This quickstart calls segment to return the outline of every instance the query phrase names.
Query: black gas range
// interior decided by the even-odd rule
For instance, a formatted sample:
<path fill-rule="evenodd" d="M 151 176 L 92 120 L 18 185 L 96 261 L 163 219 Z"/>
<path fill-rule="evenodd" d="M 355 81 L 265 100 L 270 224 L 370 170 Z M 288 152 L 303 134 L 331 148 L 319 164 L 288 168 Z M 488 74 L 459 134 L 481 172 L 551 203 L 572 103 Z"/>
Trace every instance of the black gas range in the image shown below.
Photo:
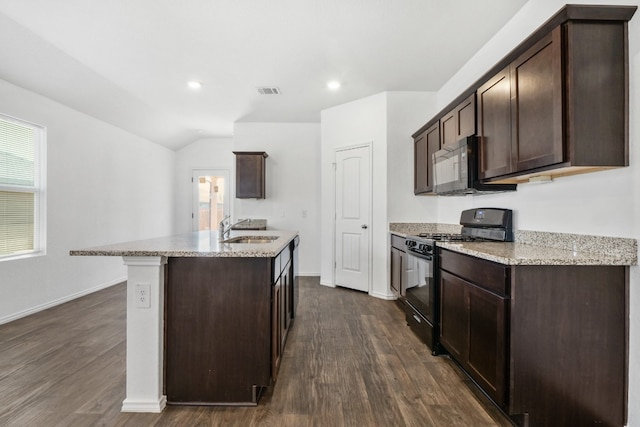
<path fill-rule="evenodd" d="M 498 208 L 477 208 L 475 209 L 466 210 L 461 213 L 460 223 L 462 228 L 460 233 L 421 233 L 411 236 L 407 236 L 406 240 L 407 250 L 414 251 L 419 253 L 432 244 L 439 241 L 444 242 L 471 242 L 490 241 L 511 242 L 514 238 L 512 220 L 513 222 L 513 214 L 511 210 Z"/>
<path fill-rule="evenodd" d="M 470 242 L 497 241 L 504 242 L 513 241 L 513 213 L 510 209 L 490 208 L 477 208 L 463 211 L 460 220 L 462 228 L 460 233 L 423 233 L 413 236 L 407 236 L 405 240 L 406 246 L 407 264 L 403 277 L 405 285 L 401 287 L 400 298 L 405 304 L 407 322 L 417 335 L 423 339 L 431 349 L 433 354 L 440 354 L 438 337 L 439 333 L 439 281 L 437 247 L 438 242 Z"/>

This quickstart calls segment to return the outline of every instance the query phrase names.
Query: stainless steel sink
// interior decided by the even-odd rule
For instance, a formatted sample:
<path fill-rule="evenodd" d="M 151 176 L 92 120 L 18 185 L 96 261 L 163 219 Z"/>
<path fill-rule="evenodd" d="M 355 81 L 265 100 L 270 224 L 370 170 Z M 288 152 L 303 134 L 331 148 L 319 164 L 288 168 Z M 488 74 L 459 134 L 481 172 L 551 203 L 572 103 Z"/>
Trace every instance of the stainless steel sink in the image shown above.
<path fill-rule="evenodd" d="M 223 243 L 242 244 L 256 244 L 271 243 L 279 237 L 277 236 L 240 236 L 231 238 L 222 241 Z"/>

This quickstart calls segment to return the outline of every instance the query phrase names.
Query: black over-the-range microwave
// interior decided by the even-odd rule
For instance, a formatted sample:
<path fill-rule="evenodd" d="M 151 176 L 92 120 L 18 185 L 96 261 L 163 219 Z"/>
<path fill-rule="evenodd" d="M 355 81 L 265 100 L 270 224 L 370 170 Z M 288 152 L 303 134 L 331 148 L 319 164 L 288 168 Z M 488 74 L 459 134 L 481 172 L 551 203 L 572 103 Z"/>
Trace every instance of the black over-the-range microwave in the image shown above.
<path fill-rule="evenodd" d="M 484 184 L 478 179 L 479 167 L 479 142 L 477 136 L 470 136 L 463 139 L 434 153 L 432 159 L 432 166 L 434 182 L 434 192 L 439 195 L 453 196 L 458 195 L 495 193 L 516 190 L 518 184 Z"/>

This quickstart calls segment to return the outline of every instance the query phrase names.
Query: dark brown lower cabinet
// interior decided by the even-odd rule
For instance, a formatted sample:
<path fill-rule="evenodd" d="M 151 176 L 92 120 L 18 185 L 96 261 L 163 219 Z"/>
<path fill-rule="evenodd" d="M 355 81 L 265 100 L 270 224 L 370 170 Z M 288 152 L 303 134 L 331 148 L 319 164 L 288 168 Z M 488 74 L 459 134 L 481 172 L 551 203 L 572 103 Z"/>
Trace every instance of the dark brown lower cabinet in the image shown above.
<path fill-rule="evenodd" d="M 440 278 L 442 300 L 441 313 L 441 342 L 450 353 L 463 367 L 492 399 L 500 406 L 505 405 L 506 371 L 506 298 L 495 294 L 451 274 L 443 271 Z"/>
<path fill-rule="evenodd" d="M 405 238 L 397 235 L 391 234 L 390 238 L 391 242 L 390 251 L 390 268 L 391 272 L 390 277 L 390 288 L 398 297 L 400 302 L 404 284 L 403 281 L 403 274 L 406 267 Z"/>
<path fill-rule="evenodd" d="M 280 254 L 279 258 L 284 258 L 281 262 L 281 274 L 273 285 L 272 302 L 272 379 L 276 379 L 289 330 L 293 316 L 292 306 L 293 290 L 293 284 L 291 272 L 291 263 L 287 258 Z"/>
<path fill-rule="evenodd" d="M 282 288 L 281 281 L 279 278 L 272 288 L 272 317 L 271 322 L 272 332 L 271 349 L 272 347 L 271 362 L 271 368 L 273 379 L 277 378 L 277 374 L 279 370 L 283 347 L 282 348 L 283 330 L 281 326 L 283 321 L 282 309 Z"/>
<path fill-rule="evenodd" d="M 580 266 L 574 265 L 536 266 L 508 266 L 441 249 L 441 262 L 441 344 L 485 393 L 519 426 L 623 426 L 626 422 L 628 353 L 628 266 Z"/>
<path fill-rule="evenodd" d="M 292 305 L 293 291 L 290 246 L 286 247 L 277 258 L 223 257 L 168 258 L 165 297 L 165 391 L 169 404 L 200 405 L 256 405 L 264 388 L 271 386 L 276 379 L 293 313 L 286 308 Z"/>

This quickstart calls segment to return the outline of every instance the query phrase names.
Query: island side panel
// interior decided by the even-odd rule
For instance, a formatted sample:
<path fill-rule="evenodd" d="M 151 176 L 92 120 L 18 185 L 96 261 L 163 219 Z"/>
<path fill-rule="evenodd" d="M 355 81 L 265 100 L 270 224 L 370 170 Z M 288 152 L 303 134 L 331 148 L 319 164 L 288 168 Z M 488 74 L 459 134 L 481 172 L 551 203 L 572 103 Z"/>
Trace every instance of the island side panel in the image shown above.
<path fill-rule="evenodd" d="M 195 258 L 170 258 L 168 264 L 166 326 L 166 392 L 168 402 L 176 404 L 257 404 L 254 386 L 268 386 L 270 381 L 271 357 L 270 337 L 271 325 L 271 258 L 234 257 L 199 257 Z"/>

